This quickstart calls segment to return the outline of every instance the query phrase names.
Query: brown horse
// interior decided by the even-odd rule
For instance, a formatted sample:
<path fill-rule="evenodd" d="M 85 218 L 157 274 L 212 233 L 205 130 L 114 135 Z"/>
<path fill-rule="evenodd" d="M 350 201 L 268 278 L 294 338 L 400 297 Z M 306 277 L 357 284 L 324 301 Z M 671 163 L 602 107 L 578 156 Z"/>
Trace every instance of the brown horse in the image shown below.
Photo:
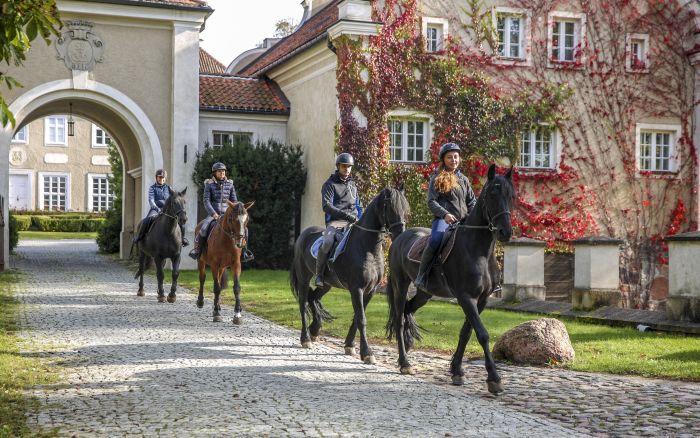
<path fill-rule="evenodd" d="M 210 266 L 214 281 L 214 295 L 213 322 L 221 322 L 222 318 L 220 314 L 221 306 L 220 296 L 225 270 L 230 266 L 234 277 L 233 291 L 235 298 L 235 303 L 233 324 L 241 324 L 240 283 L 241 264 L 240 259 L 242 250 L 246 245 L 246 228 L 249 218 L 247 210 L 251 208 L 254 202 L 247 203 L 227 201 L 229 207 L 223 215 L 218 219 L 208 237 L 205 249 L 198 259 L 198 266 L 200 287 L 197 302 L 197 307 L 202 308 L 204 304 L 203 290 L 206 277 L 206 265 Z M 196 228 L 195 233 L 198 233 L 202 225 L 201 221 Z"/>

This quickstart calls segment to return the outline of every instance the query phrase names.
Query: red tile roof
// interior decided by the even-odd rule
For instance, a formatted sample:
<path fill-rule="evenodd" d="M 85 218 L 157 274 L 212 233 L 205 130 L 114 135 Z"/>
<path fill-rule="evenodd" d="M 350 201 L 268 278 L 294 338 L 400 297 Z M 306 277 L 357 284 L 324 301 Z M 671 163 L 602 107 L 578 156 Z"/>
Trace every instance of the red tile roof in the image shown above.
<path fill-rule="evenodd" d="M 263 53 L 250 64 L 241 71 L 242 74 L 253 76 L 261 74 L 288 58 L 306 48 L 319 41 L 326 36 L 328 28 L 338 21 L 338 10 L 337 5 L 342 0 L 334 0 L 306 21 L 300 28 L 290 35 L 280 41 L 269 50 Z"/>
<path fill-rule="evenodd" d="M 240 113 L 259 113 L 289 115 L 290 106 L 288 101 L 280 89 L 274 82 L 262 79 L 221 74 L 200 74 L 199 100 L 201 111 L 218 111 Z"/>
<path fill-rule="evenodd" d="M 89 0 L 92 1 L 102 3 L 115 3 L 128 5 L 147 6 L 182 9 L 190 9 L 192 8 L 197 9 L 212 10 L 208 5 L 206 0 Z"/>
<path fill-rule="evenodd" d="M 200 48 L 199 55 L 199 71 L 203 74 L 208 73 L 221 74 L 225 73 L 226 67 L 220 62 L 207 52 L 204 49 Z"/>

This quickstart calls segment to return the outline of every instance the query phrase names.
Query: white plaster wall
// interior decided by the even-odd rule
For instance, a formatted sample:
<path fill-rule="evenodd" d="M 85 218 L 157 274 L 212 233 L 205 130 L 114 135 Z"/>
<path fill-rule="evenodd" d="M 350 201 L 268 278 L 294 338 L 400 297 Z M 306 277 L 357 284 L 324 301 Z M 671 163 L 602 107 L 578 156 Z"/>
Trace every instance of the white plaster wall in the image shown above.
<path fill-rule="evenodd" d="M 700 242 L 694 241 L 669 241 L 669 296 L 685 296 L 700 297 Z"/>
<path fill-rule="evenodd" d="M 612 246 L 602 245 L 580 245 L 575 247 L 575 262 L 574 287 L 584 289 L 619 289 L 619 247 L 616 245 Z"/>
<path fill-rule="evenodd" d="M 213 144 L 213 131 L 246 132 L 253 132 L 253 142 L 261 141 L 265 142 L 271 139 L 284 143 L 287 138 L 287 124 L 288 116 L 244 114 L 217 112 L 201 112 L 199 115 L 199 141 L 198 145 L 201 149 L 206 143 Z"/>
<path fill-rule="evenodd" d="M 504 284 L 510 284 L 522 286 L 544 286 L 544 248 L 540 246 L 507 246 L 504 247 Z"/>

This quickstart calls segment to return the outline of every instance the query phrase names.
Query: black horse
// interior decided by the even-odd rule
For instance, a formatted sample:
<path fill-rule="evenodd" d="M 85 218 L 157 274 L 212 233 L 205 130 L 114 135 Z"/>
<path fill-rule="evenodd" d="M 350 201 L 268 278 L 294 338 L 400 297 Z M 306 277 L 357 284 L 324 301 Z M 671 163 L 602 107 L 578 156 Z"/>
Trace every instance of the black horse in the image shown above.
<path fill-rule="evenodd" d="M 172 263 L 172 283 L 170 292 L 167 298 L 168 302 L 172 303 L 176 302 L 176 292 L 182 245 L 182 238 L 180 226 L 185 224 L 187 220 L 185 195 L 187 187 L 181 193 L 170 189 L 170 196 L 166 201 L 159 216 L 154 219 L 147 234 L 136 244 L 139 252 L 139 268 L 134 278 L 139 278 L 139 289 L 136 296 L 144 296 L 143 281 L 144 272 L 155 262 L 157 271 L 158 293 L 158 302 L 164 302 L 165 298 L 163 286 L 164 274 L 164 267 L 166 259 L 170 259 Z M 143 225 L 142 220 L 137 226 L 136 234 Z"/>
<path fill-rule="evenodd" d="M 427 228 L 412 228 L 406 231 L 393 242 L 389 252 L 390 277 L 387 289 L 389 308 L 389 319 L 386 327 L 389 338 L 396 334 L 398 345 L 400 370 L 402 374 L 415 374 L 407 358 L 407 350 L 411 348 L 414 339 L 420 339 L 418 326 L 414 317 L 415 312 L 433 296 L 456 298 L 466 317 L 460 333 L 458 346 L 451 360 L 452 384 L 464 385 L 464 372 L 462 368 L 463 355 L 473 327 L 478 340 L 484 351 L 488 390 L 496 395 L 504 390 L 489 348 L 489 335 L 481 320 L 480 315 L 495 284 L 493 277 L 496 272 L 494 254 L 496 239 L 504 242 L 510 239 L 512 232 L 510 220 L 510 212 L 515 192 L 511 179 L 512 169 L 504 176 L 497 176 L 495 164 L 488 169 L 488 180 L 481 192 L 476 205 L 467 218 L 456 226 L 454 246 L 441 268 L 433 269 L 428 281 L 428 291 L 418 290 L 415 296 L 409 300 L 407 293 L 409 285 L 416 277 L 419 264 L 408 258 L 409 250 L 418 239 L 430 233 Z"/>
<path fill-rule="evenodd" d="M 309 286 L 309 281 L 315 274 L 316 261 L 311 254 L 310 248 L 323 231 L 322 227 L 314 226 L 305 229 L 300 235 L 295 243 L 293 261 L 290 274 L 290 283 L 292 291 L 298 299 L 302 323 L 300 342 L 304 348 L 311 348 L 311 341 L 317 341 L 323 320 L 332 320 L 331 315 L 322 307 L 320 300 L 332 286 L 350 291 L 354 312 L 354 318 L 345 341 L 345 353 L 351 355 L 355 353 L 354 341 L 358 327 L 361 335 L 360 356 L 365 363 L 375 363 L 375 359 L 367 340 L 366 331 L 366 320 L 364 310 L 371 299 L 384 274 L 384 253 L 383 249 L 384 235 L 388 230 L 394 240 L 404 230 L 406 217 L 409 212 L 409 204 L 401 190 L 393 188 L 384 188 L 368 205 L 359 221 L 353 225 L 344 250 L 330 265 L 329 273 L 324 276 L 327 285 L 313 289 Z M 311 313 L 312 321 L 310 327 L 307 322 L 307 313 Z"/>

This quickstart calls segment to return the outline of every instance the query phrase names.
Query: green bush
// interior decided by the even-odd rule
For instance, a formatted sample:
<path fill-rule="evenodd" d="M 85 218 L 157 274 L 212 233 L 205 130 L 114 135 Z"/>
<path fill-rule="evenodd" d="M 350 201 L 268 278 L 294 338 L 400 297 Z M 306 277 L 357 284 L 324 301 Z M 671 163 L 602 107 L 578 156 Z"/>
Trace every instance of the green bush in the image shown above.
<path fill-rule="evenodd" d="M 9 226 L 9 251 L 11 252 L 17 247 L 19 239 L 19 224 L 15 216 L 12 212 L 9 212 L 8 218 Z"/>
<path fill-rule="evenodd" d="M 112 206 L 105 214 L 105 219 L 97 230 L 97 236 L 96 241 L 101 252 L 108 253 L 115 253 L 119 251 L 120 245 L 120 239 L 122 228 L 122 191 L 123 167 L 121 158 L 116 146 L 110 142 L 109 151 L 109 160 L 111 167 L 112 176 L 109 178 L 109 182 L 114 191 L 114 197 Z"/>
<path fill-rule="evenodd" d="M 25 215 L 13 215 L 11 211 L 9 215 L 12 215 L 15 219 L 17 226 L 17 231 L 25 231 L 30 229 L 32 222 L 31 216 Z"/>
<path fill-rule="evenodd" d="M 193 179 L 198 187 L 198 197 L 202 199 L 204 181 L 211 176 L 211 165 L 219 160 L 227 166 L 229 176 L 234 182 L 238 199 L 244 202 L 255 201 L 255 205 L 251 208 L 249 226 L 250 239 L 249 246 L 255 254 L 254 266 L 260 268 L 285 269 L 289 267 L 292 253 L 292 237 L 299 234 L 300 210 L 301 200 L 306 180 L 306 174 L 301 159 L 302 154 L 300 146 L 288 146 L 271 140 L 266 143 L 259 142 L 254 146 L 246 142 L 214 148 L 206 147 L 198 154 Z"/>
<path fill-rule="evenodd" d="M 90 219 L 85 219 L 80 222 L 81 224 L 80 231 L 85 232 L 94 232 L 98 231 L 101 225 L 105 222 L 105 218 L 92 218 Z"/>

